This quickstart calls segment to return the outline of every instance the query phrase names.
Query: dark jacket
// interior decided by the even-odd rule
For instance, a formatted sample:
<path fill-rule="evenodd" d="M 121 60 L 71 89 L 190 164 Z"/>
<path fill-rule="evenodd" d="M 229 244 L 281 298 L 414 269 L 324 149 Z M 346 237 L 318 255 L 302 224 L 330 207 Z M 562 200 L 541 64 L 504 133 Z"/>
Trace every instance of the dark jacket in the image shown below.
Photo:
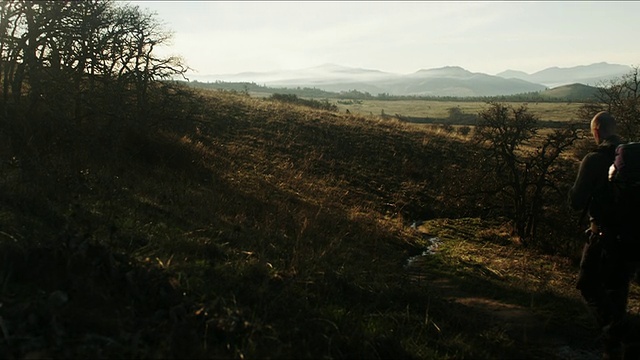
<path fill-rule="evenodd" d="M 587 154 L 583 159 L 580 165 L 579 171 L 573 186 L 569 192 L 569 203 L 572 209 L 577 210 L 582 210 L 589 206 L 588 212 L 590 216 L 590 220 L 600 225 L 605 225 L 610 222 L 609 217 L 610 213 L 608 208 L 610 199 L 608 199 L 606 191 L 607 187 L 609 167 L 612 165 L 616 147 L 623 141 L 617 136 L 613 136 L 604 139 L 597 149 Z"/>

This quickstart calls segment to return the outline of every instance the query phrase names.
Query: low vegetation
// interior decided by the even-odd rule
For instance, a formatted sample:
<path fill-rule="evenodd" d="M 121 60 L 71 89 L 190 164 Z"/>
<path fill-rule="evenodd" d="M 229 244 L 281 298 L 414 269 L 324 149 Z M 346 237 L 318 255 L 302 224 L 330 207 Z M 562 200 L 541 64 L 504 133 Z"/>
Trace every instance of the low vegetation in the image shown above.
<path fill-rule="evenodd" d="M 285 103 L 301 105 L 317 109 L 332 111 L 338 111 L 338 107 L 334 104 L 332 104 L 326 99 L 321 101 L 312 99 L 306 99 L 300 98 L 296 95 L 292 94 L 276 94 L 271 94 L 270 99 L 279 101 Z"/>
<path fill-rule="evenodd" d="M 438 284 L 446 279 L 474 297 L 487 297 L 532 311 L 551 323 L 562 322 L 572 330 L 571 345 L 591 341 L 594 335 L 579 328 L 591 324 L 581 314 L 578 295 L 570 289 L 576 266 L 571 257 L 551 257 L 534 249 L 524 250 L 508 230 L 508 222 L 487 219 L 472 197 L 458 196 L 471 190 L 473 171 L 467 160 L 479 154 L 464 136 L 395 121 L 341 114 L 233 94 L 203 92 L 196 98 L 175 95 L 153 129 L 119 128 L 114 134 L 98 123 L 77 127 L 72 134 L 54 132 L 57 143 L 31 143 L 33 152 L 39 154 L 33 167 L 23 167 L 23 159 L 3 150 L 0 216 L 3 254 L 2 281 L 2 353 L 11 358 L 38 356 L 66 357 L 199 358 L 487 358 L 555 353 L 558 349 L 529 345 L 518 330 L 508 329 L 475 307 L 451 302 Z M 432 235 L 443 239 L 439 254 L 422 256 Z M 580 238 L 555 238 L 568 245 Z M 548 280 L 550 267 L 561 280 Z M 410 259 L 419 256 L 417 265 L 406 267 Z M 432 218 L 419 228 L 410 225 Z"/>
<path fill-rule="evenodd" d="M 579 154 L 564 150 L 544 157 L 544 135 L 557 133 L 546 128 L 512 152 L 527 171 L 529 159 L 554 160 L 540 168 L 552 170 L 555 192 L 545 193 L 544 202 L 532 204 L 539 213 L 535 233 L 521 233 L 511 205 L 481 185 L 502 183 L 499 167 L 485 169 L 488 151 L 501 140 L 469 126 L 425 126 L 390 117 L 337 112 L 294 97 L 255 98 L 244 92 L 197 91 L 162 79 L 186 71 L 178 59 L 152 57 L 152 46 L 167 39 L 150 14 L 110 1 L 80 2 L 33 2 L 16 0 L 2 3 L 0 126 L 0 329 L 0 356 L 9 359 L 44 358 L 398 358 L 414 359 L 569 358 L 594 356 L 597 333 L 573 286 L 583 229 L 562 199 L 576 169 Z M 76 27 L 57 27 L 56 17 L 92 24 L 98 39 Z M 96 39 L 116 45 L 103 54 Z M 638 292 L 634 286 L 631 307 L 638 312 Z M 506 116 L 506 128 L 521 124 Z M 33 39 L 42 44 L 35 53 Z"/>

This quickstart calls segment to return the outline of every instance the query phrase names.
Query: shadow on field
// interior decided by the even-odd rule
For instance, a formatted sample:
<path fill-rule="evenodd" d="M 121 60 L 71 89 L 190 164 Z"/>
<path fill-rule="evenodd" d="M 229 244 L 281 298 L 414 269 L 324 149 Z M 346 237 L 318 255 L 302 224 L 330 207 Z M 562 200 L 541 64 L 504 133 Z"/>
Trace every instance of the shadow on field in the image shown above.
<path fill-rule="evenodd" d="M 414 286 L 427 288 L 437 302 L 432 303 L 431 312 L 435 318 L 447 317 L 446 325 L 438 328 L 444 336 L 459 336 L 464 333 L 464 340 L 458 340 L 468 344 L 478 341 L 477 348 L 494 343 L 496 348 L 487 350 L 487 354 L 473 354 L 481 358 L 491 358 L 495 354 L 501 354 L 500 359 L 600 359 L 600 335 L 588 315 L 586 306 L 579 299 L 560 296 L 550 291 L 521 289 L 508 282 L 504 275 L 480 263 L 461 260 L 455 266 L 445 261 L 439 252 L 413 257 L 406 268 Z M 453 349 L 457 346 L 457 341 L 452 341 Z"/>

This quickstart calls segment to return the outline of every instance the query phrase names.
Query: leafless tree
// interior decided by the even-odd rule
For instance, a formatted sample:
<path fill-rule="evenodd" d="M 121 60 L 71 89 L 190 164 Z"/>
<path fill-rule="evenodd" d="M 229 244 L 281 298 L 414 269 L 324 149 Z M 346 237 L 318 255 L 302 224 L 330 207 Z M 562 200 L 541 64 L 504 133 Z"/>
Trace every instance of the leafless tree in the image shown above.
<path fill-rule="evenodd" d="M 476 142 L 484 147 L 486 155 L 483 165 L 486 172 L 494 172 L 496 183 L 481 183 L 482 189 L 507 210 L 507 216 L 512 220 L 514 233 L 520 237 L 524 243 L 536 236 L 536 230 L 543 213 L 545 204 L 549 201 L 548 196 L 557 184 L 555 165 L 561 154 L 569 148 L 577 138 L 577 127 L 570 124 L 566 127 L 553 130 L 544 135 L 539 135 L 538 119 L 528 111 L 525 104 L 516 108 L 499 103 L 491 103 L 489 108 L 479 114 L 479 121 L 473 136 Z"/>
<path fill-rule="evenodd" d="M 161 22 L 156 19 L 155 14 L 144 11 L 138 7 L 119 3 L 111 0 L 69 1 L 38 1 L 12 0 L 2 2 L 0 6 L 0 72 L 2 76 L 3 104 L 6 109 L 9 104 L 17 109 L 34 111 L 43 107 L 57 114 L 63 114 L 72 109 L 70 116 L 79 122 L 82 118 L 87 99 L 99 100 L 101 96 L 109 98 L 115 94 L 132 101 L 137 107 L 136 115 L 141 116 L 146 108 L 149 86 L 156 80 L 184 74 L 187 68 L 179 57 L 157 57 L 155 49 L 171 40 L 171 33 L 163 29 Z"/>
<path fill-rule="evenodd" d="M 616 118 L 618 122 L 620 135 L 630 141 L 640 141 L 640 68 L 637 66 L 632 68 L 631 72 L 621 77 L 612 80 L 599 86 L 599 90 L 595 101 L 584 104 L 578 111 L 579 117 L 588 122 L 599 111 L 606 110 L 613 114 Z"/>

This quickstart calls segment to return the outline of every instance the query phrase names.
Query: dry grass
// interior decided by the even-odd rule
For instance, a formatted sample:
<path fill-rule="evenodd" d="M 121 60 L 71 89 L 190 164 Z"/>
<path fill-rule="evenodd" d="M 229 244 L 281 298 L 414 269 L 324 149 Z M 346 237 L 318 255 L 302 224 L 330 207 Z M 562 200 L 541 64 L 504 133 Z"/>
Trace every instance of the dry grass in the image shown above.
<path fill-rule="evenodd" d="M 379 116 L 383 112 L 387 115 L 393 115 L 398 114 L 411 117 L 445 119 L 449 117 L 449 109 L 458 107 L 465 114 L 478 114 L 488 107 L 487 102 L 416 100 L 362 100 L 361 103 L 345 105 L 345 104 L 336 103 L 342 113 L 348 109 L 350 112 L 365 115 L 372 115 Z M 525 104 L 531 113 L 542 120 L 563 121 L 580 120 L 576 118 L 576 113 L 582 104 L 580 103 L 548 103 L 515 103 L 514 107 Z"/>
<path fill-rule="evenodd" d="M 76 357 L 91 356 L 145 358 L 404 358 L 479 359 L 524 354 L 514 336 L 489 326 L 483 314 L 476 309 L 447 302 L 429 282 L 439 278 L 458 280 L 480 294 L 491 294 L 523 304 L 535 298 L 549 313 L 575 323 L 565 316 L 566 303 L 579 308 L 575 294 L 566 289 L 573 272 L 569 262 L 532 253 L 511 242 L 496 223 L 478 219 L 480 208 L 455 194 L 474 180 L 466 169 L 475 153 L 463 137 L 435 129 L 370 117 L 324 112 L 237 95 L 206 91 L 189 112 L 181 106 L 168 107 L 156 130 L 107 133 L 97 127 L 76 130 L 85 136 L 70 137 L 68 146 L 50 148 L 46 157 L 37 158 L 38 172 L 4 161 L 0 186 L 0 240 L 6 257 L 0 275 L 2 341 L 0 353 L 20 359 L 27 356 Z M 408 258 L 424 251 L 425 236 L 408 226 L 415 220 L 442 218 L 428 223 L 427 231 L 445 239 L 441 254 L 434 257 L 418 285 L 405 266 Z M 20 325 L 31 309 L 40 311 L 33 321 Z M 476 213 L 462 221 L 445 220 Z M 11 158 L 8 148 L 3 150 L 3 159 Z M 12 275 L 21 270 L 20 281 Z"/>

